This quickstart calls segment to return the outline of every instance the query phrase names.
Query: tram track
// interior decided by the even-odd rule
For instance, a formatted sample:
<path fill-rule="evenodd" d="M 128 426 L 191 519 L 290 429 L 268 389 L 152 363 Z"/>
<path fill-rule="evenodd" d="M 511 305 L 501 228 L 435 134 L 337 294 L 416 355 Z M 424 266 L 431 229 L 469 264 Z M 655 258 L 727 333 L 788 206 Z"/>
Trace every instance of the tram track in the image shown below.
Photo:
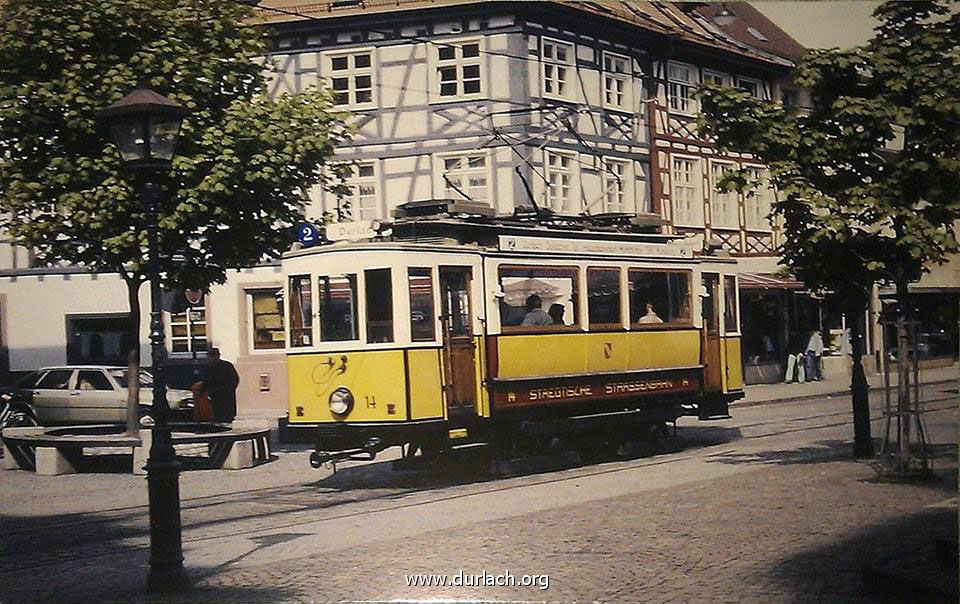
<path fill-rule="evenodd" d="M 301 526 L 306 522 L 333 521 L 390 511 L 537 486 L 560 483 L 644 468 L 679 463 L 707 455 L 717 456 L 733 452 L 745 443 L 783 435 L 834 428 L 850 424 L 850 410 L 773 419 L 733 427 L 737 429 L 752 429 L 797 421 L 836 420 L 796 426 L 792 428 L 739 436 L 732 441 L 712 444 L 662 456 L 612 462 L 614 466 L 605 463 L 600 467 L 583 466 L 560 468 L 544 474 L 528 474 L 514 477 L 464 483 L 431 485 L 424 488 L 401 489 L 377 493 L 369 497 L 353 497 L 340 501 L 327 501 L 320 504 L 300 503 L 289 509 L 272 510 L 235 517 L 216 518 L 185 525 L 184 544 L 262 532 L 262 527 L 240 532 L 232 531 L 211 535 L 188 535 L 192 531 L 256 519 L 279 518 L 293 514 L 297 519 L 282 523 L 270 522 L 270 531 Z M 147 505 L 97 511 L 97 517 L 45 523 L 42 527 L 22 527 L 0 530 L 0 536 L 7 537 L 47 531 L 72 533 L 78 529 L 89 530 L 101 525 L 120 524 L 128 531 L 120 538 L 138 540 L 147 536 Z M 183 499 L 184 508 L 194 513 L 204 509 L 227 505 L 246 505 L 300 497 L 350 492 L 343 489 L 324 491 L 316 489 L 315 485 L 298 484 Z M 935 405 L 939 403 L 956 403 L 956 396 L 924 400 L 922 413 L 927 414 L 956 409 L 955 404 Z M 375 504 L 379 502 L 389 502 L 384 506 L 371 509 L 354 510 L 317 517 L 317 512 L 352 504 Z M 104 532 L 98 540 L 96 531 L 91 531 L 92 543 L 118 539 Z M 389 506 L 390 500 L 402 499 L 420 494 L 428 495 L 415 501 L 399 502 Z M 472 487 L 469 491 L 444 494 L 440 492 L 451 488 Z M 682 431 L 705 429 L 698 426 L 681 428 Z M 879 414 L 871 419 L 874 425 L 882 420 Z M 435 496 L 428 496 L 432 491 L 437 491 Z"/>

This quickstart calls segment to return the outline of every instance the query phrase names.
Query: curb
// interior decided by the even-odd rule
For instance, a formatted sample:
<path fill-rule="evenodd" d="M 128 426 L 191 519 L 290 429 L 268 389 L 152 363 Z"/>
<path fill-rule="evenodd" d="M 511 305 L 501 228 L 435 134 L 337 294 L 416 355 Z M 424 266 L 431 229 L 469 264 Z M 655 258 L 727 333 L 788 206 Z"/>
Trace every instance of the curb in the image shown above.
<path fill-rule="evenodd" d="M 731 407 L 745 407 L 767 405 L 803 401 L 838 396 L 850 396 L 850 388 L 844 390 L 825 392 L 814 394 L 775 399 L 769 399 L 753 401 L 735 401 L 730 404 Z M 925 386 L 956 383 L 958 379 L 949 379 L 945 380 L 937 380 L 928 382 L 924 382 L 920 385 Z M 869 388 L 868 392 L 878 392 L 882 390 L 884 386 L 874 386 Z"/>

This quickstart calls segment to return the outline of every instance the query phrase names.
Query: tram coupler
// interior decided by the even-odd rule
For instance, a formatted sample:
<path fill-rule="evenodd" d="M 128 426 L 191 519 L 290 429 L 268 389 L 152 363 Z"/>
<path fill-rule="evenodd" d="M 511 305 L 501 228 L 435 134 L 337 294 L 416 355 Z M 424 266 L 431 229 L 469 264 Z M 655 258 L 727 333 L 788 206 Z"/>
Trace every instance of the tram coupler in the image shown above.
<path fill-rule="evenodd" d="M 381 452 L 387 447 L 382 442 L 380 438 L 372 437 L 364 442 L 362 447 L 331 452 L 316 450 L 310 454 L 310 463 L 313 468 L 317 469 L 328 463 L 347 460 L 354 461 L 371 461 L 375 459 L 377 453 Z"/>

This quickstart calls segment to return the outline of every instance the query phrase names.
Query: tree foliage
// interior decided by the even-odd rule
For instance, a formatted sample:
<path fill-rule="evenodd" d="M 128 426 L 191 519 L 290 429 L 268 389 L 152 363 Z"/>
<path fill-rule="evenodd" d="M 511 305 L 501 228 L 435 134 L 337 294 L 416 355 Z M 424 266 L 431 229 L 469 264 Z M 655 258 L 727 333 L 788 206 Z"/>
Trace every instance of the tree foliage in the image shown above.
<path fill-rule="evenodd" d="M 846 293 L 866 292 L 875 282 L 916 281 L 931 263 L 941 262 L 958 248 L 954 226 L 960 212 L 960 16 L 941 1 L 887 2 L 875 11 L 880 23 L 873 38 L 864 46 L 848 50 L 813 50 L 799 60 L 794 81 L 811 93 L 812 107 L 805 111 L 756 100 L 744 92 L 710 86 L 700 90 L 703 111 L 700 122 L 704 134 L 715 139 L 719 147 L 751 152 L 768 165 L 779 196 L 773 212 L 783 221 L 784 241 L 779 251 L 787 268 L 810 286 Z M 902 133 L 903 151 L 891 152 L 883 148 Z"/>
<path fill-rule="evenodd" d="M 10 0 L 0 5 L 0 205 L 3 229 L 18 243 L 37 250 L 39 262 L 81 264 L 95 270 L 116 271 L 135 281 L 143 281 L 146 254 L 145 215 L 142 203 L 120 166 L 116 151 L 94 114 L 144 83 L 193 111 L 185 123 L 160 211 L 162 271 L 169 285 L 203 286 L 224 280 L 228 268 L 246 266 L 283 251 L 290 243 L 290 229 L 301 217 L 310 187 L 333 186 L 336 170 L 325 170 L 335 146 L 348 135 L 338 114 L 331 112 L 328 95 L 317 90 L 270 99 L 265 96 L 265 57 L 269 43 L 267 30 L 243 25 L 252 10 L 240 3 L 218 0 Z"/>

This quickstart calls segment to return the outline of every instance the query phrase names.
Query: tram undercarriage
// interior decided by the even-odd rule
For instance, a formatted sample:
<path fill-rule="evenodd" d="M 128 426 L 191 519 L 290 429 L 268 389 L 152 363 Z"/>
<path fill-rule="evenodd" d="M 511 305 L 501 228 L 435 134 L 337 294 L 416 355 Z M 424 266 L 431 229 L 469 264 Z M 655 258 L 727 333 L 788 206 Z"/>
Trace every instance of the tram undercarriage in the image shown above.
<path fill-rule="evenodd" d="M 618 454 L 633 443 L 676 437 L 676 421 L 680 416 L 693 415 L 703 420 L 728 418 L 727 403 L 736 397 L 713 397 L 699 399 L 694 403 L 685 403 L 679 399 L 653 402 L 645 401 L 634 409 L 608 405 L 602 410 L 584 408 L 560 413 L 555 409 L 547 412 L 503 414 L 495 418 L 472 418 L 458 421 L 436 420 L 397 423 L 331 424 L 316 426 L 317 445 L 310 458 L 311 466 L 318 468 L 327 463 L 349 460 L 356 461 L 370 461 L 387 448 L 399 445 L 404 453 L 399 465 L 406 467 L 414 464 L 414 456 L 428 460 L 454 448 L 484 446 L 493 460 L 577 449 L 585 460 L 598 459 L 606 453 Z"/>

